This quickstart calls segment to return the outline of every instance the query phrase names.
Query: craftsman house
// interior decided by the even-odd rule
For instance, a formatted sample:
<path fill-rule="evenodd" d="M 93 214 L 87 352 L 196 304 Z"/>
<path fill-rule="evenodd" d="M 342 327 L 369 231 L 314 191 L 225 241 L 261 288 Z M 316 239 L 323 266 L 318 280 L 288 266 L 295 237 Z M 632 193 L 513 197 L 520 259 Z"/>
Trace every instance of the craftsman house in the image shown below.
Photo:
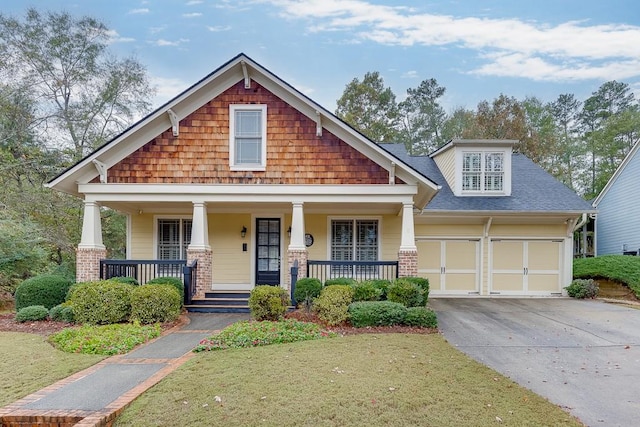
<path fill-rule="evenodd" d="M 640 255 L 640 199 L 637 195 L 640 181 L 640 142 L 635 144 L 593 203 L 598 212 L 595 222 L 595 235 L 596 255 L 617 254 Z"/>
<path fill-rule="evenodd" d="M 143 282 L 158 274 L 185 275 L 194 301 L 202 301 L 213 292 L 250 290 L 259 283 L 290 287 L 292 266 L 297 266 L 297 276 L 374 278 L 419 275 L 430 278 L 432 295 L 558 295 L 572 278 L 572 233 L 577 222 L 593 208 L 522 155 L 513 153 L 516 141 L 488 140 L 454 140 L 428 156 L 410 157 L 400 144 L 375 144 L 247 56 L 240 54 L 49 182 L 50 187 L 84 199 L 84 218 L 81 242 L 77 250 L 77 281 L 85 281 L 113 275 L 133 275 Z M 127 213 L 127 260 L 107 260 L 99 223 L 101 206 Z"/>

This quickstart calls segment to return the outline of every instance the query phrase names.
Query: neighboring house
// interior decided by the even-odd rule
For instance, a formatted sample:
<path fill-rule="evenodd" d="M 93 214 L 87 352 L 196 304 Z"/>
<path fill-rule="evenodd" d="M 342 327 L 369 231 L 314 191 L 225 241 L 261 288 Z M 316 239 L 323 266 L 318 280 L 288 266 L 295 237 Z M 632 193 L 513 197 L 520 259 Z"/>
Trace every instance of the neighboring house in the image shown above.
<path fill-rule="evenodd" d="M 77 281 L 86 281 L 113 274 L 133 275 L 146 282 L 150 275 L 182 274 L 171 269 L 195 262 L 193 298 L 202 301 L 212 291 L 248 291 L 258 284 L 272 284 L 290 288 L 290 269 L 297 264 L 299 276 L 372 278 L 421 275 L 430 278 L 433 295 L 557 295 L 572 279 L 572 232 L 583 214 L 594 212 L 592 207 L 525 157 L 511 152 L 516 141 L 488 140 L 453 140 L 430 156 L 410 157 L 401 145 L 377 145 L 242 53 L 53 179 L 47 186 L 85 199 L 82 238 L 77 250 Z M 107 261 L 101 233 L 100 210 L 102 205 L 127 214 L 127 261 Z"/>
<path fill-rule="evenodd" d="M 615 254 L 637 254 L 640 249 L 640 197 L 638 189 L 640 182 L 640 143 L 636 143 L 603 189 L 593 202 L 593 206 L 598 210 L 595 226 L 596 255 Z"/>

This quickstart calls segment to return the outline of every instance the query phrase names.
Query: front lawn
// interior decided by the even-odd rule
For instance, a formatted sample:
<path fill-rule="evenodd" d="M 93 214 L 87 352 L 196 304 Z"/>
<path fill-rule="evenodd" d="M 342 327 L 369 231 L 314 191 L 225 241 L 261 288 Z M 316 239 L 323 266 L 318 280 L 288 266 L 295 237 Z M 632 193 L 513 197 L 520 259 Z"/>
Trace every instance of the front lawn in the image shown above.
<path fill-rule="evenodd" d="M 116 426 L 195 425 L 243 426 L 256 425 L 274 426 L 293 425 L 324 426 L 377 425 L 393 426 L 424 425 L 452 426 L 471 425 L 555 426 L 560 425 L 580 426 L 579 422 L 561 409 L 492 370 L 476 362 L 450 346 L 439 334 L 362 334 L 331 339 L 201 353 L 137 399 L 117 420 Z"/>
<path fill-rule="evenodd" d="M 628 286 L 640 299 L 640 256 L 611 255 L 598 256 L 600 257 L 574 259 L 573 272 L 574 278 L 587 279 L 591 278 L 596 279 L 606 279 L 622 283 Z"/>
<path fill-rule="evenodd" d="M 45 338 L 39 335 L 13 332 L 0 332 L 0 407 L 4 406 L 88 367 L 104 359 L 103 356 L 71 354 L 57 350 L 47 343 Z"/>

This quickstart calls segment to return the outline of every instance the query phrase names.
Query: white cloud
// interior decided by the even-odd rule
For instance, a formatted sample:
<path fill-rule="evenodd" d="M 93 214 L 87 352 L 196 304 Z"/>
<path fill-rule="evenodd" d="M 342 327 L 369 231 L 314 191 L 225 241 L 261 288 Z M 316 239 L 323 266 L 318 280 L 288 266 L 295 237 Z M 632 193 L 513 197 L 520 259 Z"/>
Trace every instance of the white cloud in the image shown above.
<path fill-rule="evenodd" d="M 161 47 L 168 46 L 180 46 L 181 44 L 189 42 L 191 40 L 182 38 L 177 40 L 173 41 L 162 39 L 155 40 L 150 42 L 151 43 Z"/>
<path fill-rule="evenodd" d="M 151 27 L 149 28 L 149 32 L 152 34 L 156 34 L 165 30 L 168 27 L 165 25 L 161 25 L 163 26 Z"/>
<path fill-rule="evenodd" d="M 150 12 L 150 9 L 146 8 L 139 8 L 135 9 L 132 9 L 127 12 L 127 14 L 146 14 Z"/>
<path fill-rule="evenodd" d="M 201 0 L 189 0 L 191 1 L 187 1 L 186 4 L 188 6 L 198 5 L 203 3 L 203 1 Z"/>
<path fill-rule="evenodd" d="M 287 19 L 303 19 L 308 21 L 310 32 L 332 32 L 332 38 L 338 32 L 345 32 L 345 37 L 392 46 L 435 46 L 465 48 L 474 51 L 483 62 L 477 69 L 467 72 L 478 74 L 525 77 L 537 80 L 558 81 L 598 78 L 617 79 L 640 75 L 638 64 L 640 60 L 640 27 L 626 24 L 591 25 L 586 22 L 570 21 L 555 25 L 550 25 L 516 19 L 498 19 L 441 15 L 419 13 L 410 8 L 379 5 L 363 0 L 308 0 L 304 2 L 293 0 L 260 0 L 279 8 L 281 16 Z"/>
<path fill-rule="evenodd" d="M 220 32 L 227 31 L 231 30 L 232 27 L 227 25 L 228 26 L 207 26 L 206 28 L 211 32 Z"/>
<path fill-rule="evenodd" d="M 202 13 L 196 12 L 192 12 L 194 13 L 186 13 L 182 14 L 182 17 L 187 18 L 194 18 L 202 16 Z"/>
<path fill-rule="evenodd" d="M 108 30 L 107 32 L 108 38 L 109 36 L 108 42 L 109 44 L 116 43 L 121 43 L 134 42 L 136 38 L 126 37 L 120 36 L 118 32 L 114 30 Z"/>
<path fill-rule="evenodd" d="M 419 78 L 419 75 L 417 71 L 415 70 L 411 70 L 406 72 L 401 75 L 402 78 L 406 78 L 410 79 Z"/>
<path fill-rule="evenodd" d="M 155 96 L 153 102 L 154 106 L 159 106 L 171 99 L 189 87 L 188 83 L 177 78 L 168 78 L 157 76 L 151 76 L 150 79 L 151 86 L 156 90 Z"/>

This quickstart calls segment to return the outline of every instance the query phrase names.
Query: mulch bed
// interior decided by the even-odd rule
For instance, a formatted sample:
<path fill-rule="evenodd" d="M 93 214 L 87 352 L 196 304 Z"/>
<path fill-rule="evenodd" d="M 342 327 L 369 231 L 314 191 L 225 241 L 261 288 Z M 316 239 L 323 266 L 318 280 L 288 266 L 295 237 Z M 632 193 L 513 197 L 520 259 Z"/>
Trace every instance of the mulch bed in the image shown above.
<path fill-rule="evenodd" d="M 69 323 L 52 321 L 49 320 L 43 321 L 25 322 L 21 323 L 15 321 L 15 313 L 8 313 L 0 314 L 0 331 L 5 332 L 17 332 L 37 334 L 46 337 L 61 330 L 70 326 Z"/>

